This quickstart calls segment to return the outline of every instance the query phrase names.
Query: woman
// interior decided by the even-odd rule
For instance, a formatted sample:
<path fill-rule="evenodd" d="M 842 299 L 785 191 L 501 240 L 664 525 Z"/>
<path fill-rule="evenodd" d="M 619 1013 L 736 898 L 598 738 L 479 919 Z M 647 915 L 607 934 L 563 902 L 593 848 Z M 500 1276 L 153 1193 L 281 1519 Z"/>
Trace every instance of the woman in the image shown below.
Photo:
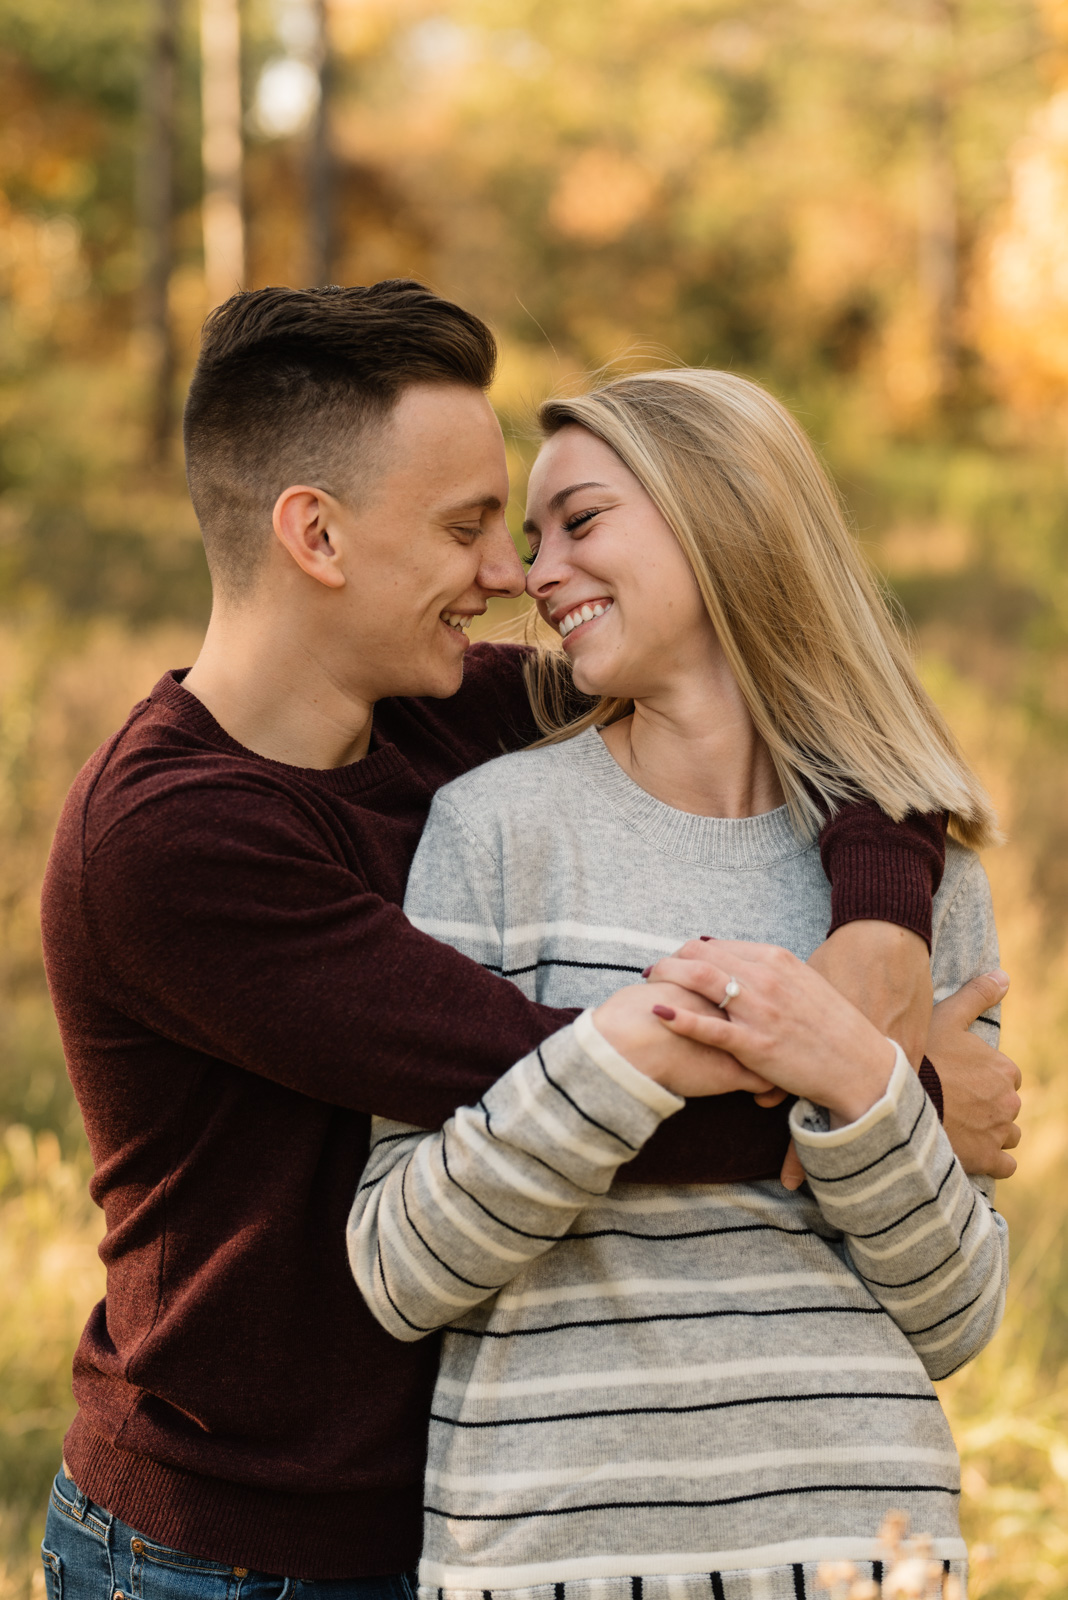
<path fill-rule="evenodd" d="M 935 908 L 932 965 L 937 996 L 997 962 L 986 876 L 970 849 L 993 835 L 991 808 L 915 677 L 808 442 L 787 413 L 759 387 L 728 374 L 685 370 L 630 377 L 542 411 L 545 442 L 530 484 L 531 596 L 561 639 L 576 687 L 595 701 L 579 722 L 560 724 L 560 667 L 543 659 L 533 684 L 547 734 L 539 748 L 493 762 L 439 792 L 411 875 L 406 909 L 416 922 L 550 1003 L 590 1008 L 437 1135 L 382 1122 L 350 1223 L 350 1258 L 362 1292 L 385 1327 L 409 1340 L 446 1325 L 430 1440 L 421 1584 L 428 1595 L 537 1589 L 563 1598 L 740 1596 L 792 1600 L 812 1586 L 816 1561 L 836 1557 L 879 1563 L 878 1530 L 887 1509 L 905 1510 L 961 1576 L 957 1452 L 930 1383 L 972 1357 L 995 1332 L 1004 1299 L 1007 1235 L 980 1182 L 966 1179 L 904 1054 L 802 962 L 824 937 L 830 896 L 813 839 L 823 808 L 865 793 L 890 812 L 947 810 L 954 834 Z M 621 973 L 647 969 L 649 1020 L 728 1050 L 761 1080 L 799 1096 L 790 1119 L 809 1189 L 792 1194 L 775 1182 L 668 1190 L 626 1184 L 626 1164 L 688 1089 L 636 1073 L 612 1048 L 612 993 Z M 669 956 L 685 935 L 717 936 L 679 960 Z"/>

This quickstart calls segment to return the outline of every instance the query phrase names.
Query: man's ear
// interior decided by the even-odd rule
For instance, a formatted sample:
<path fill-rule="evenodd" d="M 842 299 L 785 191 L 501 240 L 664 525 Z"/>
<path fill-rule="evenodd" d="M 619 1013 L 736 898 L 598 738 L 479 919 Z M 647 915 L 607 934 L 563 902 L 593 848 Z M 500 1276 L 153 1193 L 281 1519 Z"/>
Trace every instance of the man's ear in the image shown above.
<path fill-rule="evenodd" d="M 275 537 L 304 573 L 329 588 L 339 589 L 347 583 L 336 545 L 336 523 L 337 501 L 323 490 L 300 485 L 286 488 L 279 496 L 274 506 L 272 519 Z"/>

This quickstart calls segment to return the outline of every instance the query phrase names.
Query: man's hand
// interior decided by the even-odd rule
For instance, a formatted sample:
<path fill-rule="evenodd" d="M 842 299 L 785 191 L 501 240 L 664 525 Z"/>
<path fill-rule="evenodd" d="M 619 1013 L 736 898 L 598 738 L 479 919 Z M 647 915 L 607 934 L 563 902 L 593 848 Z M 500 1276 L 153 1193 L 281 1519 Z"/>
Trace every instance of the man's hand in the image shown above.
<path fill-rule="evenodd" d="M 933 1008 L 927 1051 L 938 1072 L 943 1091 L 945 1131 L 966 1172 L 1002 1179 L 1012 1176 L 1018 1163 L 1007 1152 L 1018 1144 L 1022 1134 L 1015 1121 L 1021 1107 L 1018 1091 L 1022 1075 L 1014 1062 L 968 1031 L 969 1025 L 1002 1000 L 1010 984 L 1006 974 L 999 971 L 972 979 L 963 988 Z"/>
<path fill-rule="evenodd" d="M 772 1088 L 767 1080 L 742 1066 L 729 1052 L 668 1032 L 653 1012 L 654 1005 L 670 1008 L 685 1006 L 694 1011 L 722 1016 L 717 1007 L 701 997 L 670 983 L 654 982 L 633 985 L 616 992 L 593 1012 L 593 1021 L 599 1032 L 635 1068 L 673 1092 L 685 1098 L 723 1094 L 741 1090 L 759 1094 Z"/>

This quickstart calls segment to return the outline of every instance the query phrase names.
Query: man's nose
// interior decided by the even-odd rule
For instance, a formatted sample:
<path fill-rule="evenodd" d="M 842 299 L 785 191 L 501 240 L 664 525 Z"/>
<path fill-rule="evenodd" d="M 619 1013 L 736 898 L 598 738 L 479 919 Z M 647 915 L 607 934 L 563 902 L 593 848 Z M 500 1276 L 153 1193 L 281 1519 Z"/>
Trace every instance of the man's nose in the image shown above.
<path fill-rule="evenodd" d="M 521 595 L 525 588 L 525 575 L 523 566 L 509 531 L 505 526 L 483 536 L 483 558 L 479 568 L 478 579 L 479 586 L 486 592 L 503 597 L 515 597 Z"/>

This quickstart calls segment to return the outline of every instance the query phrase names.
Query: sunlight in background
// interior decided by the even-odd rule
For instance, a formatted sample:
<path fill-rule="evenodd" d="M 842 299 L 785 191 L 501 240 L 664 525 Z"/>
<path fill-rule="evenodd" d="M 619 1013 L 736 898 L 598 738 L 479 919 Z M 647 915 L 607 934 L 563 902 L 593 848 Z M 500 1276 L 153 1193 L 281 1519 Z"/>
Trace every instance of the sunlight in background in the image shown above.
<path fill-rule="evenodd" d="M 256 131 L 267 137 L 284 138 L 301 132 L 308 126 L 319 102 L 320 90 L 318 74 L 307 62 L 294 57 L 283 57 L 268 63 L 262 70 L 257 84 L 252 117 Z"/>
<path fill-rule="evenodd" d="M 262 67 L 256 85 L 250 120 L 253 130 L 265 138 L 287 138 L 302 133 L 309 125 L 319 103 L 321 90 L 315 55 L 318 41 L 316 21 L 309 0 L 276 0 L 274 20 L 276 35 L 288 54 L 270 60 Z"/>

